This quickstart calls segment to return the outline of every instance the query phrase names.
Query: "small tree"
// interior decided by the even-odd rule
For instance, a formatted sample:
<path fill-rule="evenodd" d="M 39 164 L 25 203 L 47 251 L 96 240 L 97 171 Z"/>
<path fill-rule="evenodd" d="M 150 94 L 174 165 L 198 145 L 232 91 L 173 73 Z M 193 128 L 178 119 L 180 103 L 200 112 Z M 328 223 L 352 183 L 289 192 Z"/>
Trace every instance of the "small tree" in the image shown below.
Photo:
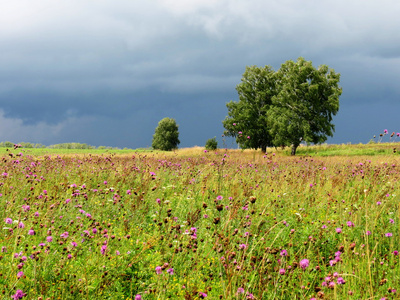
<path fill-rule="evenodd" d="M 218 143 L 215 136 L 214 138 L 210 139 L 207 140 L 205 145 L 205 149 L 208 150 L 216 150 L 218 147 Z"/>
<path fill-rule="evenodd" d="M 170 151 L 177 148 L 180 143 L 179 138 L 178 126 L 175 120 L 170 118 L 164 118 L 159 122 L 157 127 L 153 136 L 152 147 L 159 150 Z"/>

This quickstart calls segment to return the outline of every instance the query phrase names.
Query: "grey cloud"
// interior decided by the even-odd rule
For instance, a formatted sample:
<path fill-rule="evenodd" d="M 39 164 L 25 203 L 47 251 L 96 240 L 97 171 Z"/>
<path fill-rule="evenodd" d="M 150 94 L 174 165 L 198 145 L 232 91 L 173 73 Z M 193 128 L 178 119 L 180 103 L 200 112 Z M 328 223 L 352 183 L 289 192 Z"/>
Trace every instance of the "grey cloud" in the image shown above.
<path fill-rule="evenodd" d="M 158 120 L 166 116 L 175 117 L 180 125 L 184 145 L 203 144 L 203 139 L 219 135 L 222 131 L 221 121 L 226 115 L 225 102 L 237 99 L 235 87 L 239 82 L 246 65 L 271 65 L 277 69 L 284 61 L 302 56 L 316 65 L 326 64 L 342 74 L 343 93 L 336 134 L 348 138 L 340 129 L 347 111 L 358 105 L 367 111 L 366 103 L 396 103 L 400 92 L 396 83 L 399 79 L 399 50 L 400 4 L 395 0 L 371 1 L 287 1 L 172 0 L 142 1 L 119 0 L 115 2 L 99 1 L 95 3 L 75 0 L 58 2 L 47 0 L 30 1 L 22 0 L 3 5 L 0 14 L 4 30 L 0 30 L 0 107 L 3 111 L 2 122 L 15 125 L 17 135 L 40 126 L 50 131 L 60 125 L 61 129 L 50 136 L 57 141 L 75 136 L 93 143 L 123 145 L 127 137 L 130 146 L 151 145 L 151 136 Z M 72 119 L 91 120 L 84 123 L 73 123 Z M 374 125 L 386 120 L 377 118 Z"/>

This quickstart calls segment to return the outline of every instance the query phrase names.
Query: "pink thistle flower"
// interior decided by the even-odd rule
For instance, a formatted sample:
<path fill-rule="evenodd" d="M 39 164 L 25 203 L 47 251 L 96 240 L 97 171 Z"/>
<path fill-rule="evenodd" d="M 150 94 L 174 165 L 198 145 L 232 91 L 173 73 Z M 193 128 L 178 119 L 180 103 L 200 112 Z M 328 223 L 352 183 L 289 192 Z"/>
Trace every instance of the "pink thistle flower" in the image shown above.
<path fill-rule="evenodd" d="M 303 259 L 302 261 L 301 259 L 299 266 L 300 264 L 300 266 L 304 271 L 309 265 L 309 260 L 307 259 Z"/>
<path fill-rule="evenodd" d="M 241 244 L 238 246 L 240 247 L 238 248 L 243 250 L 247 248 L 247 245 L 245 244 Z"/>
<path fill-rule="evenodd" d="M 6 218 L 5 221 L 6 224 L 12 224 L 13 222 L 14 221 L 10 218 Z"/>
<path fill-rule="evenodd" d="M 336 231 L 339 235 L 342 231 L 342 229 L 340 228 L 336 228 Z"/>
<path fill-rule="evenodd" d="M 279 269 L 279 273 L 280 275 L 284 275 L 286 271 L 284 268 L 280 268 L 282 269 Z"/>
<path fill-rule="evenodd" d="M 167 273 L 171 275 L 175 274 L 174 273 L 174 269 L 173 268 L 169 268 L 168 270 L 167 268 Z"/>
<path fill-rule="evenodd" d="M 65 239 L 67 239 L 69 235 L 69 233 L 68 232 L 65 232 L 59 236 Z"/>
<path fill-rule="evenodd" d="M 388 237 L 392 237 L 393 235 L 393 234 L 389 232 L 390 233 L 386 233 L 385 236 Z"/>
<path fill-rule="evenodd" d="M 161 266 L 157 266 L 155 269 L 157 275 L 160 275 L 162 273 L 162 269 Z"/>
<path fill-rule="evenodd" d="M 366 235 L 371 235 L 371 231 L 366 231 Z"/>
<path fill-rule="evenodd" d="M 199 292 L 199 297 L 203 299 L 207 297 L 207 294 L 203 292 Z"/>
<path fill-rule="evenodd" d="M 21 290 L 18 289 L 16 292 L 16 294 L 15 294 L 11 297 L 15 300 L 21 299 L 26 296 L 26 293 L 25 293 Z"/>
<path fill-rule="evenodd" d="M 337 282 L 337 284 L 345 284 L 346 282 L 342 277 L 338 277 Z"/>
<path fill-rule="evenodd" d="M 354 223 L 353 223 L 350 221 L 349 221 L 346 223 L 348 227 L 354 227 L 355 226 Z"/>
<path fill-rule="evenodd" d="M 237 291 L 237 294 L 244 294 L 245 290 L 243 289 L 245 288 L 239 287 Z"/>
<path fill-rule="evenodd" d="M 28 232 L 28 235 L 35 235 L 35 231 L 32 229 L 31 228 Z"/>
<path fill-rule="evenodd" d="M 399 256 L 399 251 L 395 250 L 393 251 L 393 255 L 397 256 L 398 254 Z"/>
<path fill-rule="evenodd" d="M 47 236 L 46 240 L 48 241 L 46 242 L 52 242 L 53 241 L 53 237 L 51 236 Z"/>
<path fill-rule="evenodd" d="M 140 294 L 138 294 L 135 296 L 135 300 L 142 300 L 142 298 Z"/>
<path fill-rule="evenodd" d="M 280 252 L 280 256 L 287 256 L 288 255 L 287 250 L 284 249 Z"/>
<path fill-rule="evenodd" d="M 17 273 L 17 277 L 18 279 L 24 276 L 24 272 L 22 271 L 21 271 Z"/>
<path fill-rule="evenodd" d="M 392 219 L 389 219 L 389 221 L 392 225 L 393 224 L 396 222 Z"/>
<path fill-rule="evenodd" d="M 24 228 L 25 226 L 23 222 L 19 222 L 18 227 L 19 228 Z"/>

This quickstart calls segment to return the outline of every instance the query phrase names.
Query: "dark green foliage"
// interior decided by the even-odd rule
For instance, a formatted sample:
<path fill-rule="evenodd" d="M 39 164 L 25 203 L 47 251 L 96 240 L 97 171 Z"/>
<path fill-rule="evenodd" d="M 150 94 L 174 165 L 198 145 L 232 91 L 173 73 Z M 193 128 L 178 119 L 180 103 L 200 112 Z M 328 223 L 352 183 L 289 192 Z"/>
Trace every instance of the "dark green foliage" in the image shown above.
<path fill-rule="evenodd" d="M 216 139 L 216 137 L 215 137 L 211 139 L 209 139 L 207 140 L 205 146 L 206 150 L 216 150 L 218 147 L 218 143 Z"/>
<path fill-rule="evenodd" d="M 267 146 L 292 146 L 292 155 L 296 154 L 296 150 L 302 141 L 317 144 L 326 141 L 327 136 L 333 136 L 334 128 L 332 121 L 332 116 L 337 114 L 339 107 L 339 100 L 342 90 L 339 86 L 340 74 L 324 65 L 315 70 L 311 62 L 300 58 L 295 62 L 290 60 L 281 65 L 280 69 L 275 72 L 268 66 L 261 68 L 255 66 L 247 67 L 241 82 L 236 88 L 239 95 L 239 102 L 227 102 L 228 115 L 223 122 L 226 136 L 233 136 L 242 148 L 261 148 L 264 152 Z"/>
<path fill-rule="evenodd" d="M 280 83 L 277 90 L 277 95 L 273 98 L 272 105 L 269 112 L 269 118 L 271 122 L 270 132 L 273 137 L 273 144 L 279 146 L 292 146 L 292 155 L 294 155 L 298 146 L 303 141 L 310 143 L 318 144 L 326 141 L 327 136 L 333 136 L 334 126 L 332 123 L 332 116 L 338 112 L 339 106 L 339 100 L 342 90 L 338 85 L 341 76 L 333 70 L 329 70 L 327 66 L 323 65 L 316 69 L 312 66 L 312 63 L 300 57 L 297 62 L 289 61 L 283 64 L 277 72 L 278 79 Z"/>
<path fill-rule="evenodd" d="M 264 152 L 267 146 L 272 146 L 271 139 L 268 129 L 268 125 L 267 112 L 272 102 L 272 98 L 275 94 L 276 90 L 276 76 L 273 70 L 270 66 L 261 67 L 253 66 L 246 68 L 240 83 L 236 87 L 239 97 L 239 102 L 227 102 L 228 115 L 222 123 L 225 129 L 224 134 L 228 136 L 236 137 L 236 142 L 243 148 L 252 148 L 256 149 L 261 148 Z"/>
<path fill-rule="evenodd" d="M 157 127 L 153 136 L 152 147 L 159 150 L 170 151 L 177 148 L 180 142 L 179 137 L 178 125 L 177 125 L 175 120 L 170 118 L 164 118 L 159 122 Z"/>

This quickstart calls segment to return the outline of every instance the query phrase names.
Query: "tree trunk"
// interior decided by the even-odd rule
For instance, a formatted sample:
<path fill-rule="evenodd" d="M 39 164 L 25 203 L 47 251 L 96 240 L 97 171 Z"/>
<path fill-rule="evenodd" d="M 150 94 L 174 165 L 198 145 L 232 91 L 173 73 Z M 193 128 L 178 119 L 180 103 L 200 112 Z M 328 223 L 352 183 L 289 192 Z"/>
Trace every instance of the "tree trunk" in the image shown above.
<path fill-rule="evenodd" d="M 294 145 L 293 143 L 291 151 L 291 155 L 293 156 L 297 153 L 296 152 L 298 145 Z"/>
<path fill-rule="evenodd" d="M 261 149 L 262 147 L 262 152 L 265 153 L 266 153 L 266 149 L 267 147 L 263 145 L 262 145 Z"/>

